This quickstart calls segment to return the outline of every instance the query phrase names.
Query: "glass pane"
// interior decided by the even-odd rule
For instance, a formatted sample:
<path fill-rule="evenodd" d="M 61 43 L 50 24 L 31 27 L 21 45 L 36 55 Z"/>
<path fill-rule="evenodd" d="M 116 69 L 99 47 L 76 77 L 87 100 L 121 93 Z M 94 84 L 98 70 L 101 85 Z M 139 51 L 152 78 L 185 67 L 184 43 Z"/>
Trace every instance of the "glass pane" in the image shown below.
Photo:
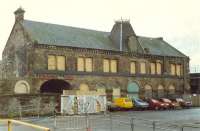
<path fill-rule="evenodd" d="M 111 71 L 112 73 L 116 73 L 117 71 L 117 60 L 111 60 Z"/>
<path fill-rule="evenodd" d="M 161 63 L 157 63 L 157 74 L 161 74 L 162 70 L 161 65 Z"/>
<path fill-rule="evenodd" d="M 63 71 L 65 71 L 65 56 L 57 56 L 57 69 Z"/>
<path fill-rule="evenodd" d="M 79 56 L 77 63 L 77 70 L 80 71 L 84 71 L 84 58 L 80 58 Z"/>
<path fill-rule="evenodd" d="M 85 66 L 87 72 L 92 72 L 92 58 L 87 58 L 85 59 L 86 65 L 85 63 L 86 68 Z"/>
<path fill-rule="evenodd" d="M 156 70 L 155 66 L 155 63 L 151 63 L 151 74 L 155 74 L 155 68 Z"/>
<path fill-rule="evenodd" d="M 181 65 L 177 64 L 179 65 L 176 65 L 176 73 L 179 77 L 181 74 Z"/>
<path fill-rule="evenodd" d="M 48 55 L 48 70 L 55 70 L 56 68 L 56 57 L 53 55 Z"/>
<path fill-rule="evenodd" d="M 103 71 L 105 72 L 109 72 L 109 60 L 108 59 L 104 59 L 103 64 Z"/>
<path fill-rule="evenodd" d="M 131 62 L 130 68 L 130 72 L 131 74 L 135 74 L 136 72 L 136 66 L 135 62 Z"/>
<path fill-rule="evenodd" d="M 145 74 L 146 72 L 146 66 L 145 62 L 141 62 L 143 63 L 140 63 L 140 72 L 141 74 Z"/>
<path fill-rule="evenodd" d="M 175 64 L 171 64 L 171 75 L 175 75 Z"/>

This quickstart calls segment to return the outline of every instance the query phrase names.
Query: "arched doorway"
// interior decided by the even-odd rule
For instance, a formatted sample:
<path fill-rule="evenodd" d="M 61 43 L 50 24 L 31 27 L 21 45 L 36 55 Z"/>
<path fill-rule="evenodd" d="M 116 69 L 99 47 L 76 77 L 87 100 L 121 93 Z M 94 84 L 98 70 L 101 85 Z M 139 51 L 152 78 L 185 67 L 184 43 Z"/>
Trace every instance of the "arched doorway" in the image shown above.
<path fill-rule="evenodd" d="M 63 90 L 70 90 L 72 89 L 70 84 L 67 82 L 63 80 L 55 79 L 51 79 L 53 80 L 49 80 L 45 82 L 41 85 L 40 92 L 43 93 L 53 93 L 62 94 L 63 92 Z"/>
<path fill-rule="evenodd" d="M 164 92 L 164 87 L 162 85 L 158 85 L 157 96 L 159 98 L 160 98 L 164 97 L 165 93 Z"/>
<path fill-rule="evenodd" d="M 145 98 L 152 98 L 152 87 L 149 85 L 145 85 L 144 89 L 145 93 L 144 94 Z"/>
<path fill-rule="evenodd" d="M 130 82 L 127 87 L 127 91 L 128 95 L 127 93 L 128 97 L 133 98 L 138 98 L 139 96 L 138 97 L 139 93 L 139 87 L 137 83 L 135 82 Z"/>
<path fill-rule="evenodd" d="M 43 83 L 40 88 L 40 92 L 43 93 L 52 93 L 56 94 L 54 96 L 56 97 L 55 110 L 59 112 L 60 112 L 61 102 L 60 96 L 63 92 L 63 90 L 70 90 L 72 89 L 70 84 L 67 82 L 63 80 L 56 79 L 52 79 L 50 80 L 49 80 Z"/>
<path fill-rule="evenodd" d="M 168 88 L 168 97 L 173 97 L 174 94 L 175 96 L 175 86 L 174 85 L 170 85 Z"/>

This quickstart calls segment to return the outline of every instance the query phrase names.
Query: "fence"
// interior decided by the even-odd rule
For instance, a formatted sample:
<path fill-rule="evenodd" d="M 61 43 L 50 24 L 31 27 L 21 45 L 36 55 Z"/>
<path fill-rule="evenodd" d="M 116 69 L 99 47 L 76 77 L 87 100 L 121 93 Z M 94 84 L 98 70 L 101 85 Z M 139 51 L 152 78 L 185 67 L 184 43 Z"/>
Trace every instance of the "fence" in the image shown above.
<path fill-rule="evenodd" d="M 124 116 L 110 115 L 87 115 L 83 116 L 55 116 L 54 119 L 54 131 L 63 131 L 61 130 L 70 131 L 119 131 L 199 131 L 200 129 L 200 125 L 196 124 L 181 124 L 168 122 L 164 122 L 153 120 L 149 120 L 131 117 Z"/>

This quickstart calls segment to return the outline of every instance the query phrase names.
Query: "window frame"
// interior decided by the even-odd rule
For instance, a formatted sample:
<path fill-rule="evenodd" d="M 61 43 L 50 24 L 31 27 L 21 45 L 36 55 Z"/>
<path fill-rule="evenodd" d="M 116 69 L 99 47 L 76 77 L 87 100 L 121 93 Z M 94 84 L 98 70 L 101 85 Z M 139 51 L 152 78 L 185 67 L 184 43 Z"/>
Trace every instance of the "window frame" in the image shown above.
<path fill-rule="evenodd" d="M 85 57 L 79 56 L 81 57 L 77 57 L 77 64 L 76 68 L 77 66 L 77 71 L 80 72 L 93 72 L 94 70 L 93 58 L 91 57 Z M 86 59 L 91 59 L 91 71 L 88 71 L 86 67 L 87 63 L 86 65 Z M 83 70 L 78 70 L 79 68 L 79 64 L 78 59 L 81 58 L 83 59 Z"/>

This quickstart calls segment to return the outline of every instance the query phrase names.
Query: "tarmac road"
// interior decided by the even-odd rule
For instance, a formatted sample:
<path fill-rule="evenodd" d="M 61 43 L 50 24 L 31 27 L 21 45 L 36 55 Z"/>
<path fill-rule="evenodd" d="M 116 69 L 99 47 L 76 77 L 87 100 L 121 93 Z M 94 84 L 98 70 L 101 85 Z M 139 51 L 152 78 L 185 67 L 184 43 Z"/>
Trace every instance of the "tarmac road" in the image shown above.
<path fill-rule="evenodd" d="M 86 131 L 86 125 L 88 125 L 90 131 L 132 131 L 130 130 L 137 131 L 153 131 L 153 126 L 155 123 L 155 131 L 179 131 L 181 130 L 180 126 L 186 124 L 190 124 L 188 125 L 194 124 L 200 127 L 200 108 L 194 108 L 192 109 L 175 110 L 157 111 L 139 111 L 117 112 L 113 112 L 109 114 L 105 115 L 101 114 L 102 115 L 90 115 L 88 119 L 88 124 L 86 117 L 79 117 L 79 116 L 75 118 L 70 116 L 63 118 L 57 118 L 57 128 L 54 128 L 54 118 L 42 117 L 39 119 L 29 119 L 29 122 L 41 125 L 47 127 L 51 128 L 52 131 Z M 23 126 L 15 125 L 13 125 L 13 130 L 11 131 L 40 131 L 42 130 L 37 130 Z M 184 127 L 184 131 L 200 131 L 200 128 L 198 128 Z M 0 123 L 0 131 L 5 131 L 7 130 L 6 123 L 4 124 Z M 133 125 L 131 128 L 131 123 L 133 120 Z M 112 119 L 109 118 L 111 117 Z M 135 119 L 130 119 L 133 118 Z"/>

